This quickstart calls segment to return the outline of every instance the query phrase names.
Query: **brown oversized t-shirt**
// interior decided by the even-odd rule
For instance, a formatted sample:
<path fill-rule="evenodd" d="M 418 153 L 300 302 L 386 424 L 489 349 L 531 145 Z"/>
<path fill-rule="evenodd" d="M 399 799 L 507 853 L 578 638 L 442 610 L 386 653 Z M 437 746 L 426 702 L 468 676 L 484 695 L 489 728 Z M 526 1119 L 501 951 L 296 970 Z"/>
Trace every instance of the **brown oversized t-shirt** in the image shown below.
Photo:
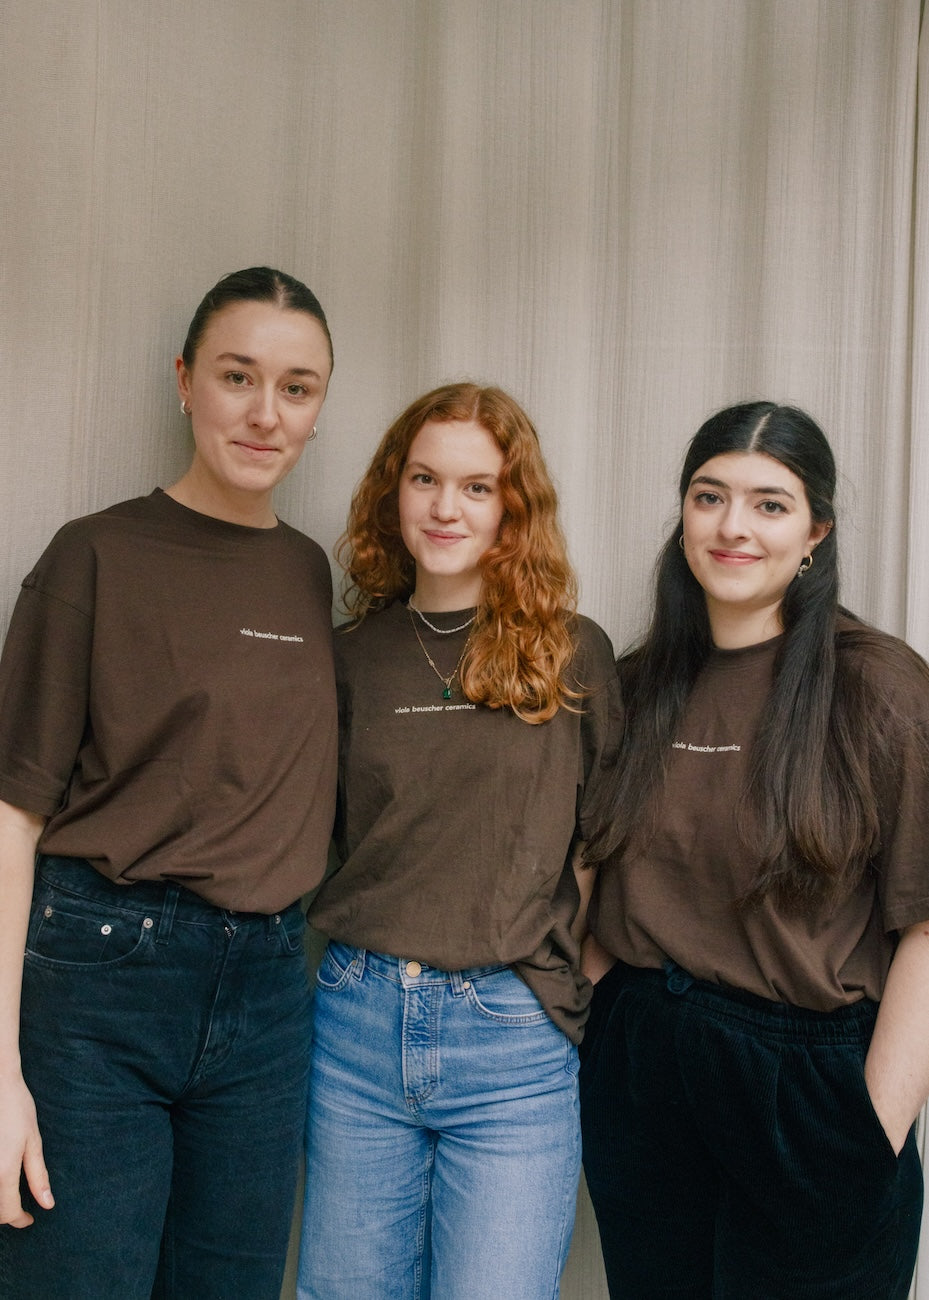
<path fill-rule="evenodd" d="M 88 858 L 102 874 L 125 883 L 142 879 L 173 880 L 226 909 L 274 913 L 314 887 L 324 870 L 335 804 L 337 718 L 332 653 L 330 572 L 324 554 L 314 542 L 282 522 L 272 529 L 246 528 L 191 511 L 159 490 L 62 527 L 22 586 L 0 664 L 0 799 L 49 818 L 40 846 L 47 853 Z"/>
<path fill-rule="evenodd" d="M 714 650 L 696 683 L 671 754 L 652 835 L 639 834 L 621 860 L 602 864 L 590 913 L 591 928 L 603 945 L 625 962 L 638 967 L 660 967 L 668 957 L 695 976 L 810 1009 L 829 1011 L 864 997 L 879 1000 L 893 952 L 896 931 L 929 918 L 929 691 L 915 654 L 901 643 L 893 681 L 871 661 L 843 620 L 837 642 L 838 654 L 851 657 L 853 670 L 872 683 L 874 703 L 891 695 L 902 720 L 886 746 L 892 762 L 879 776 L 881 839 L 879 850 L 851 893 L 839 903 L 786 910 L 769 897 L 758 907 L 737 907 L 755 878 L 760 863 L 737 826 L 737 810 L 764 701 L 770 688 L 778 639 L 734 651 Z"/>
<path fill-rule="evenodd" d="M 330 937 L 349 944 L 454 970 L 500 962 L 514 965 L 558 1026 L 577 1041 L 586 1015 L 591 986 L 578 972 L 578 953 L 568 929 L 577 909 L 577 889 L 569 862 L 573 841 L 587 831 L 586 816 L 601 764 L 608 761 L 618 692 L 609 638 L 591 621 L 580 618 L 573 676 L 587 692 L 575 713 L 563 708 L 548 722 L 531 726 L 507 710 L 472 705 L 456 687 L 449 699 L 419 645 L 406 606 L 398 603 L 335 635 L 340 715 L 340 870 L 326 882 L 310 910 L 311 922 Z M 443 676 L 452 672 L 468 632 L 440 637 L 420 622 L 419 635 Z M 462 614 L 428 615 L 434 623 L 451 627 L 468 617 Z"/>

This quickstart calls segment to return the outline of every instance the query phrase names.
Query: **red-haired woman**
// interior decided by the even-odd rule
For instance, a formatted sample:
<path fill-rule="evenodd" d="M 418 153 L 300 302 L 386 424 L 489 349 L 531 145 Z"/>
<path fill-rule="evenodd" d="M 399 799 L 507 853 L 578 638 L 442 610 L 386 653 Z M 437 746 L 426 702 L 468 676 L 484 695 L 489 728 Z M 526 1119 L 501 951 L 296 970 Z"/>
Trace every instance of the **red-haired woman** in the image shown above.
<path fill-rule="evenodd" d="M 574 613 L 575 584 L 556 517 L 556 499 L 533 426 L 516 402 L 499 390 L 458 383 L 429 393 L 411 405 L 389 429 L 355 495 L 342 548 L 354 622 L 336 638 L 340 717 L 340 870 L 326 883 L 311 909 L 311 921 L 331 939 L 318 978 L 307 1152 L 308 1172 L 299 1293 L 304 1300 L 407 1300 L 430 1293 L 445 1300 L 536 1300 L 557 1295 L 572 1230 L 580 1154 L 576 1052 L 590 995 L 570 930 L 580 904 L 571 858 L 608 743 L 615 677 L 610 641 L 598 627 Z"/>

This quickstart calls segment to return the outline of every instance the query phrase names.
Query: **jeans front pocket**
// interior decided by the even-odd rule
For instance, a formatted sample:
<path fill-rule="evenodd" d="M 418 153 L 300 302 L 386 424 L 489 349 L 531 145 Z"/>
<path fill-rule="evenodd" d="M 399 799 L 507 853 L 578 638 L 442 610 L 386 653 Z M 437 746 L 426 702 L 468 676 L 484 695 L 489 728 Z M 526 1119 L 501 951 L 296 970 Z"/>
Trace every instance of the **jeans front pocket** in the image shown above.
<path fill-rule="evenodd" d="M 27 936 L 26 960 L 32 964 L 49 968 L 89 969 L 115 966 L 129 961 L 151 942 L 155 918 L 99 900 L 72 894 L 46 882 L 41 882 L 33 900 Z"/>
<path fill-rule="evenodd" d="M 355 968 L 357 950 L 349 946 L 332 941 L 328 944 L 316 976 L 316 982 L 318 987 L 327 991 L 336 991 L 345 987 Z"/>
<path fill-rule="evenodd" d="M 482 1017 L 502 1024 L 529 1025 L 544 1023 L 549 1018 L 534 993 L 509 967 L 466 980 L 463 987 L 470 1004 Z"/>

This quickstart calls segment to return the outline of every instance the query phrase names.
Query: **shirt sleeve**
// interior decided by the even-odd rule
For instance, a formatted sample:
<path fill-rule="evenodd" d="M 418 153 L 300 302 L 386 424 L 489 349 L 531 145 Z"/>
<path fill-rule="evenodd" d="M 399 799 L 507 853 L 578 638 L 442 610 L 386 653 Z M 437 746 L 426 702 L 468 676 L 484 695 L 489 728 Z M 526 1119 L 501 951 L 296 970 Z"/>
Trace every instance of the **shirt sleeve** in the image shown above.
<path fill-rule="evenodd" d="M 621 696 L 612 646 L 607 634 L 591 620 L 583 619 L 576 673 L 578 685 L 585 693 L 577 706 L 583 709 L 581 724 L 583 770 L 578 809 L 578 825 L 581 838 L 587 839 L 595 828 L 592 818 L 600 783 L 605 773 L 616 761 L 621 733 L 622 715 Z"/>
<path fill-rule="evenodd" d="M 93 621 L 94 567 L 92 549 L 64 530 L 58 534 L 21 587 L 0 661 L 0 798 L 39 816 L 51 817 L 64 798 L 87 724 Z"/>
<path fill-rule="evenodd" d="M 929 918 L 929 670 L 917 654 L 900 641 L 892 679 L 874 683 L 874 709 L 882 735 L 879 770 L 876 776 L 880 825 L 880 844 L 873 862 L 884 930 L 897 931 Z M 887 699 L 893 707 L 885 712 Z"/>

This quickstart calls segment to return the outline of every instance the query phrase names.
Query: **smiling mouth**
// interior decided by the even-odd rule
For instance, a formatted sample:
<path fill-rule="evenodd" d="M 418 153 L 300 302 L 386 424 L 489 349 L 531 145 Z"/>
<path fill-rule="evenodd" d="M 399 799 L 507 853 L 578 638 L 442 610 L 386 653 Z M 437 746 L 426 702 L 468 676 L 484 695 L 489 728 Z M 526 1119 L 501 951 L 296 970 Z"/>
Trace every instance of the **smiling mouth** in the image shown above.
<path fill-rule="evenodd" d="M 709 552 L 713 558 L 719 562 L 726 563 L 745 564 L 758 561 L 761 557 L 747 553 L 735 551 L 717 550 Z"/>
<path fill-rule="evenodd" d="M 463 540 L 462 535 L 453 533 L 433 530 L 424 530 L 425 536 L 435 542 L 454 542 Z"/>
<path fill-rule="evenodd" d="M 277 449 L 271 445 L 265 444 L 254 444 L 241 441 L 236 441 L 233 445 L 250 455 L 265 457 L 276 453 Z"/>

